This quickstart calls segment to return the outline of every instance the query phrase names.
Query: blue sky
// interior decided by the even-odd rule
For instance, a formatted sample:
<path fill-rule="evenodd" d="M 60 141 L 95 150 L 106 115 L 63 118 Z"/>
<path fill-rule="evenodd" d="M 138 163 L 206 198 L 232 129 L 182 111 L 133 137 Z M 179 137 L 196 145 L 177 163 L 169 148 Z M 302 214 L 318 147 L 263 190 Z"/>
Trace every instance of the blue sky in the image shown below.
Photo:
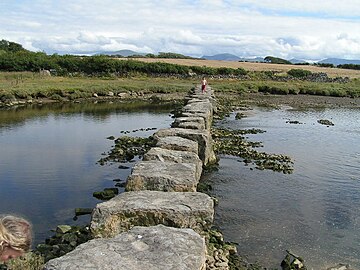
<path fill-rule="evenodd" d="M 288 59 L 295 58 L 311 60 L 318 60 L 329 57 L 335 57 L 351 59 L 360 59 L 360 0 L 303 0 L 299 1 L 289 0 L 203 0 L 194 1 L 184 0 L 128 0 L 74 0 L 70 1 L 60 0 L 1 0 L 0 5 L 0 38 L 21 43 L 25 48 L 36 51 L 44 51 L 48 53 L 87 53 L 128 49 L 140 52 L 153 53 L 170 51 L 195 56 L 210 55 L 220 53 L 231 53 L 241 57 L 265 56 L 270 55 Z"/>

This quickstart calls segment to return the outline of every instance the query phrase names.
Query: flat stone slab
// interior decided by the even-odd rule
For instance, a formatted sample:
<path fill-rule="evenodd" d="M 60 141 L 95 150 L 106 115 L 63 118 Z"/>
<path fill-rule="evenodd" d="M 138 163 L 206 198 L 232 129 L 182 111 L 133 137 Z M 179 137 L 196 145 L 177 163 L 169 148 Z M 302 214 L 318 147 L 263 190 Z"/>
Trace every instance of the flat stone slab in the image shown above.
<path fill-rule="evenodd" d="M 205 270 L 206 249 L 205 240 L 191 229 L 184 229 L 172 228 L 161 225 L 150 227 L 135 227 L 128 232 L 122 233 L 111 239 L 95 239 L 81 245 L 71 252 L 59 258 L 53 259 L 46 263 L 44 270 L 81 270 L 85 269 L 118 270 L 182 270 L 186 269 L 193 270 Z"/>
<path fill-rule="evenodd" d="M 197 130 L 193 129 L 175 128 L 170 128 L 166 129 L 161 129 L 154 133 L 154 138 L 158 140 L 160 138 L 164 137 L 175 136 L 184 138 L 192 140 L 198 142 L 198 154 L 204 165 L 211 163 L 216 162 L 216 158 L 215 154 L 213 150 L 213 144 L 211 135 L 209 130 Z"/>
<path fill-rule="evenodd" d="M 198 183 L 195 164 L 187 163 L 161 162 L 162 161 L 142 161 L 136 163 L 132 170 L 131 175 L 127 178 L 126 191 L 153 190 L 157 191 L 184 192 L 188 192 L 195 191 Z"/>
<path fill-rule="evenodd" d="M 202 231 L 209 228 L 213 222 L 214 210 L 214 205 L 213 201 L 208 195 L 198 192 L 172 192 L 150 191 L 134 191 L 132 192 L 125 192 L 106 202 L 101 203 L 97 205 L 93 212 L 91 222 L 91 231 L 95 237 L 112 237 L 135 226 L 152 226 L 160 224 L 173 227 L 182 228 L 190 228 L 200 233 Z"/>
<path fill-rule="evenodd" d="M 213 112 L 213 107 L 211 103 L 207 100 L 205 100 L 201 102 L 195 102 L 189 103 L 183 107 L 182 111 L 187 112 L 187 111 L 192 112 L 199 112 L 208 113 L 208 111 L 211 115 Z"/>
<path fill-rule="evenodd" d="M 202 171 L 202 162 L 198 156 L 198 155 L 192 152 L 185 151 L 181 151 L 165 149 L 157 147 L 153 147 L 146 153 L 145 154 L 143 158 L 143 161 L 156 161 L 167 162 L 184 163 L 188 163 L 195 164 L 196 166 L 196 180 L 200 180 L 201 175 Z"/>
<path fill-rule="evenodd" d="M 172 123 L 172 127 L 188 128 L 193 129 L 205 129 L 205 122 L 203 117 L 179 117 L 175 119 L 176 120 Z"/>
<path fill-rule="evenodd" d="M 206 112 L 188 111 L 182 111 L 181 114 L 182 117 L 200 117 L 204 119 L 205 126 L 206 127 L 204 128 L 209 130 L 211 128 L 213 116 L 210 112 Z"/>
<path fill-rule="evenodd" d="M 192 152 L 196 154 L 198 154 L 198 145 L 197 141 L 195 141 L 176 136 L 170 136 L 168 137 L 164 136 L 166 137 L 161 137 L 157 138 L 157 141 L 156 146 L 162 148 L 171 150 L 186 151 Z"/>

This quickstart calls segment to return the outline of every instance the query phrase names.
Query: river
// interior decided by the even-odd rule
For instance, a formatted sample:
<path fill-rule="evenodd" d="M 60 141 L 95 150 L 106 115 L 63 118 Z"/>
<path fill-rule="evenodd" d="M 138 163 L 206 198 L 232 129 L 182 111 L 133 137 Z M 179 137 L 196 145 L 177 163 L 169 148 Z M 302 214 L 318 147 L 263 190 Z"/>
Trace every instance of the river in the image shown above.
<path fill-rule="evenodd" d="M 130 131 L 129 136 L 149 137 L 157 130 L 139 131 L 140 128 L 168 128 L 173 120 L 169 114 L 172 107 L 147 104 L 106 103 L 95 104 L 91 103 L 79 104 L 70 103 L 16 108 L 0 111 L 0 213 L 12 213 L 19 214 L 29 219 L 33 224 L 35 235 L 35 243 L 43 242 L 45 238 L 54 234 L 50 230 L 61 224 L 83 225 L 89 222 L 89 216 L 81 216 L 77 221 L 73 220 L 75 207 L 92 208 L 100 201 L 92 197 L 92 193 L 115 185 L 114 179 L 126 179 L 131 169 L 118 169 L 119 164 L 108 164 L 102 167 L 96 162 L 103 157 L 102 153 L 109 151 L 114 144 L 113 140 L 107 140 L 109 136 L 119 137 L 124 135 L 120 131 Z M 124 164 L 131 167 L 133 163 Z"/>
<path fill-rule="evenodd" d="M 255 128 L 265 130 L 265 134 L 247 135 L 249 140 L 263 142 L 264 147 L 258 150 L 266 152 L 289 155 L 294 161 L 294 174 L 284 174 L 266 170 L 262 171 L 244 165 L 240 158 L 225 156 L 221 158 L 218 171 L 204 176 L 213 186 L 213 195 L 219 198 L 220 203 L 216 209 L 216 224 L 223 232 L 226 240 L 238 243 L 238 252 L 253 262 L 258 260 L 263 266 L 277 268 L 288 250 L 303 257 L 308 269 L 320 270 L 341 263 L 349 264 L 355 269 L 360 269 L 360 109 L 324 109 L 294 110 L 289 107 L 282 107 L 281 109 L 257 108 L 247 112 L 248 117 L 235 121 L 235 114 L 217 123 L 218 126 L 234 129 L 246 129 Z M 327 127 L 318 123 L 318 119 L 328 119 L 335 125 Z M 287 121 L 298 121 L 302 124 L 291 124 Z"/>
<path fill-rule="evenodd" d="M 355 270 L 360 268 L 360 109 L 312 109 L 299 111 L 284 107 L 280 109 L 255 108 L 248 112 L 248 117 L 235 121 L 235 114 L 217 123 L 218 126 L 239 129 L 259 128 L 267 132 L 248 136 L 249 140 L 264 142 L 261 151 L 290 155 L 294 161 L 294 173 L 289 175 L 266 170 L 262 171 L 244 165 L 240 158 L 225 156 L 221 157 L 218 171 L 207 174 L 203 178 L 212 183 L 214 195 L 221 200 L 216 210 L 215 224 L 223 231 L 226 240 L 237 242 L 240 255 L 246 256 L 251 261 L 257 261 L 268 267 L 278 267 L 287 249 L 303 257 L 309 269 L 319 270 L 338 263 L 349 263 Z M 107 187 L 114 187 L 114 179 L 126 179 L 131 169 L 119 169 L 117 163 L 100 166 L 97 162 L 113 145 L 113 141 L 105 139 L 110 136 L 120 137 L 122 130 L 132 131 L 128 135 L 146 137 L 152 135 L 156 130 L 139 131 L 140 128 L 168 128 L 173 120 L 169 114 L 170 106 L 126 105 L 121 103 L 69 104 L 35 106 L 28 108 L 16 108 L 0 111 L 0 213 L 18 213 L 30 219 L 34 226 L 36 243 L 42 242 L 58 224 L 85 224 L 90 220 L 88 215 L 73 221 L 75 207 L 93 207 L 100 201 L 92 197 L 92 193 Z M 317 123 L 318 119 L 329 119 L 336 125 L 328 127 Z M 289 120 L 302 122 L 290 125 Z M 125 164 L 131 167 L 133 163 Z"/>

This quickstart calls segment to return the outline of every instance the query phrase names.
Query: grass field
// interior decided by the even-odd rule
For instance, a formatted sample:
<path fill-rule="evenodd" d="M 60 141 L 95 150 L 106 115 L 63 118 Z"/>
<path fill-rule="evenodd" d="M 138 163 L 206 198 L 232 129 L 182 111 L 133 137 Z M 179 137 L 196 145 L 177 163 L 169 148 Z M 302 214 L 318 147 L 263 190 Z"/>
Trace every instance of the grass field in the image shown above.
<path fill-rule="evenodd" d="M 329 77 L 339 77 L 360 78 L 360 70 L 353 70 L 334 68 L 329 68 L 313 66 L 303 65 L 289 65 L 281 64 L 259 63 L 228 61 L 207 60 L 185 59 L 177 59 L 155 58 L 135 58 L 135 60 L 147 62 L 162 62 L 190 66 L 205 66 L 218 68 L 218 67 L 241 68 L 250 71 L 277 71 L 285 73 L 291 69 L 303 69 L 318 73 L 318 72 L 322 72 L 327 73 Z M 127 60 L 122 58 L 118 59 Z"/>
<path fill-rule="evenodd" d="M 132 92 L 140 93 L 143 97 L 148 98 L 152 95 L 161 95 L 165 99 L 181 99 L 193 87 L 200 83 L 198 76 L 186 78 L 179 78 L 166 76 L 160 77 L 154 77 L 137 74 L 125 77 L 118 77 L 110 75 L 106 77 L 84 76 L 42 76 L 38 73 L 24 72 L 0 72 L 0 104 L 6 104 L 14 100 L 44 99 L 62 101 L 93 97 L 95 93 L 99 96 L 109 96 L 110 91 L 115 96 L 121 93 L 126 93 L 132 96 Z M 284 65 L 274 64 L 203 60 L 181 59 L 161 59 L 139 58 L 140 61 L 153 62 L 159 61 L 183 65 L 195 65 L 200 66 L 242 68 L 251 71 L 247 79 L 241 80 L 233 78 L 209 78 L 209 84 L 220 94 L 235 94 L 263 92 L 269 94 L 294 95 L 301 94 L 342 97 L 360 97 L 360 71 L 332 68 L 326 68 L 310 66 Z M 314 72 L 326 72 L 330 77 L 343 76 L 352 77 L 351 81 L 347 83 L 322 83 L 298 80 L 283 81 L 283 82 L 267 79 L 259 71 L 274 70 L 286 73 L 286 71 L 294 68 L 308 69 Z"/>

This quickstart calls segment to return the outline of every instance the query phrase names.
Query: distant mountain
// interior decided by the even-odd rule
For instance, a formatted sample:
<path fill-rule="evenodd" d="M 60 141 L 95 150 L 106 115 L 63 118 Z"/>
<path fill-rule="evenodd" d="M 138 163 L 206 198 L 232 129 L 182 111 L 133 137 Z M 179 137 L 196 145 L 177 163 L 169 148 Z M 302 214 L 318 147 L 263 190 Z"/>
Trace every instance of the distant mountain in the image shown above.
<path fill-rule="evenodd" d="M 294 58 L 290 59 L 289 62 L 291 62 L 293 64 L 304 64 L 309 63 L 307 61 Z"/>
<path fill-rule="evenodd" d="M 336 58 L 329 58 L 316 62 L 318 63 L 325 64 L 332 64 L 336 66 L 338 65 L 347 64 L 355 64 L 360 65 L 360 60 L 351 60 Z"/>
<path fill-rule="evenodd" d="M 241 59 L 237 56 L 232 54 L 226 53 L 222 53 L 224 54 L 218 54 L 210 56 L 205 56 L 207 55 L 202 56 L 201 58 L 208 60 L 217 60 L 234 61 L 238 61 Z"/>
<path fill-rule="evenodd" d="M 240 61 L 247 62 L 264 62 L 264 58 L 260 57 L 257 57 L 253 58 L 240 58 L 239 62 Z"/>
<path fill-rule="evenodd" d="M 147 54 L 145 53 L 141 53 L 130 50 L 120 50 L 118 51 L 109 51 L 99 52 L 95 54 L 98 55 L 120 55 L 124 57 L 126 57 L 134 55 L 141 55 L 145 56 Z"/>
<path fill-rule="evenodd" d="M 250 58 L 239 57 L 235 55 L 228 53 L 224 53 L 222 54 L 218 54 L 210 56 L 209 55 L 205 55 L 200 58 L 202 58 L 208 60 L 215 60 L 228 61 L 232 61 L 251 62 L 264 62 L 264 58 L 260 57 Z"/>

